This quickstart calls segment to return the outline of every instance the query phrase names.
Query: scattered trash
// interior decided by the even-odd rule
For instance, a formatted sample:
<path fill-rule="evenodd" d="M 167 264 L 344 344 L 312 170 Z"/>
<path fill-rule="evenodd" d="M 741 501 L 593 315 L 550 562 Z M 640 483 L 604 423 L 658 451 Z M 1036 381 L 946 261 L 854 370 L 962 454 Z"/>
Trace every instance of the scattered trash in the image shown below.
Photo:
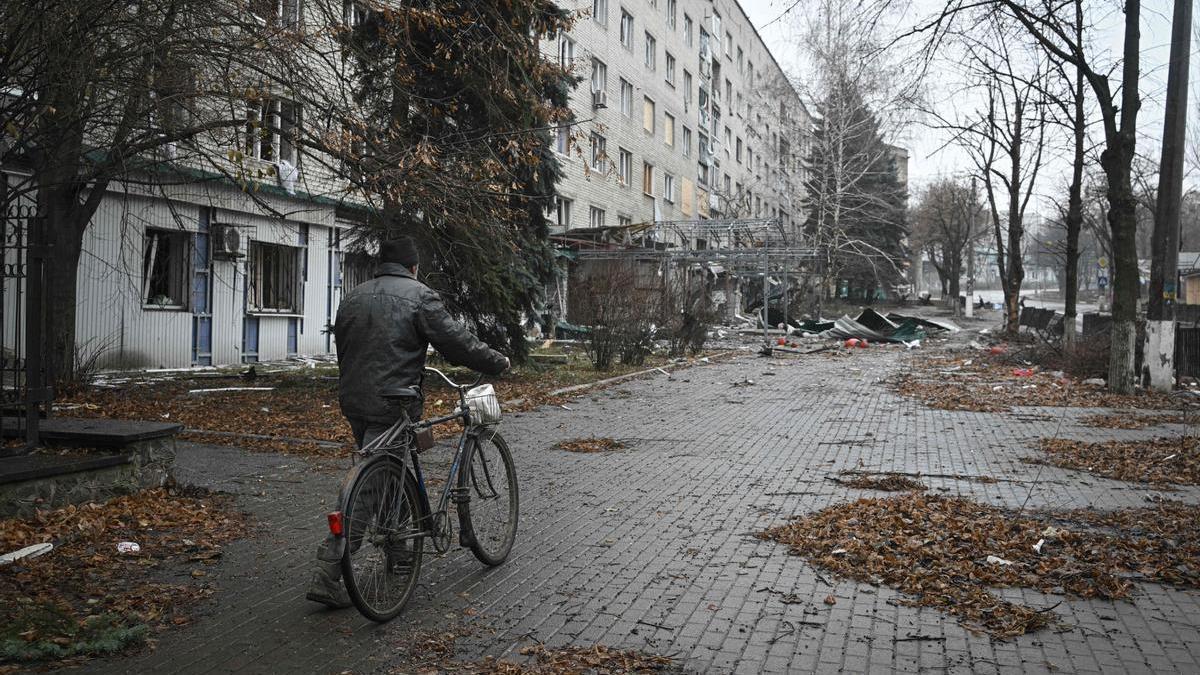
<path fill-rule="evenodd" d="M 988 555 L 985 561 L 989 564 L 994 564 L 1004 566 L 1013 565 L 1012 561 L 1006 560 L 997 556 L 993 555 Z"/>
<path fill-rule="evenodd" d="M 1082 384 L 1086 385 L 1099 386 L 1105 386 L 1106 380 L 1102 378 L 1089 378 L 1082 381 Z"/>
<path fill-rule="evenodd" d="M 1042 548 L 1046 542 L 1045 538 L 1039 539 L 1037 543 L 1032 546 L 1033 550 L 1040 555 L 1042 551 Z"/>
<path fill-rule="evenodd" d="M 117 551 L 120 553 L 138 553 L 140 550 L 140 546 L 138 543 L 129 541 L 122 541 L 117 544 Z"/>
<path fill-rule="evenodd" d="M 860 340 L 857 338 L 850 338 L 845 341 L 844 346 L 848 349 L 852 348 L 856 348 L 859 344 Z"/>
<path fill-rule="evenodd" d="M 1012 375 L 1019 377 L 1031 377 L 1034 373 L 1033 369 L 1027 368 L 1017 368 L 1012 370 Z"/>
<path fill-rule="evenodd" d="M 824 604 L 831 606 L 835 605 L 837 601 L 833 595 L 827 595 L 824 600 Z"/>
<path fill-rule="evenodd" d="M 1058 528 L 1054 526 L 1048 526 L 1040 533 L 1044 540 L 1057 540 L 1063 538 L 1063 536 L 1068 534 L 1067 530 Z"/>
<path fill-rule="evenodd" d="M 921 340 L 916 340 L 909 342 L 900 342 L 909 350 L 920 348 L 921 344 Z"/>
<path fill-rule="evenodd" d="M 993 355 L 1003 355 L 1006 351 L 1005 347 L 999 345 L 995 345 L 990 348 L 989 353 Z"/>
<path fill-rule="evenodd" d="M 0 565 L 6 565 L 20 560 L 34 558 L 45 554 L 49 552 L 53 549 L 53 543 L 42 543 L 34 544 L 6 554 L 0 555 Z"/>

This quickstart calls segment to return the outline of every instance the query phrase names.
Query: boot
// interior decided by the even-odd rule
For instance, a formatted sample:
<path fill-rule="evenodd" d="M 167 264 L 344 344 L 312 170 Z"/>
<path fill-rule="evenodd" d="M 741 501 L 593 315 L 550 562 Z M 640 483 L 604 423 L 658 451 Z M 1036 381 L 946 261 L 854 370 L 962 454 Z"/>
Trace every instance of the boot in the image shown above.
<path fill-rule="evenodd" d="M 340 578 L 340 567 L 336 564 L 322 561 L 318 561 L 317 570 L 306 596 L 308 600 L 324 604 L 332 608 L 338 609 L 350 607 L 352 603 Z"/>

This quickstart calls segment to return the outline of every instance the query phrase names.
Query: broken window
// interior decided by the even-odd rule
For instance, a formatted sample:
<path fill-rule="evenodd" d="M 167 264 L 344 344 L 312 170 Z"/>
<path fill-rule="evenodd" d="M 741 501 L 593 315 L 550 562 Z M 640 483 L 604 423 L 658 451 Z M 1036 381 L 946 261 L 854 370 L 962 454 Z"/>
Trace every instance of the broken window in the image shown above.
<path fill-rule="evenodd" d="M 142 299 L 145 306 L 161 309 L 186 309 L 188 268 L 191 246 L 191 237 L 189 233 L 175 230 L 147 229 L 144 242 Z"/>
<path fill-rule="evenodd" d="M 255 312 L 300 313 L 300 248 L 252 241 L 250 246 L 247 275 L 249 308 Z"/>

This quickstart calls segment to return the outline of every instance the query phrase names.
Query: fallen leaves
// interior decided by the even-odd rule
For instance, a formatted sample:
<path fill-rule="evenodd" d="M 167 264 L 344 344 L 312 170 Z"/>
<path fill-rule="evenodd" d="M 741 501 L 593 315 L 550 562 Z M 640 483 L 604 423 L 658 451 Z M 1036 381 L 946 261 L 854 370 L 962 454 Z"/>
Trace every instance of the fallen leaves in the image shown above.
<path fill-rule="evenodd" d="M 523 647 L 519 652 L 522 656 L 532 657 L 532 663 L 520 664 L 508 661 L 495 661 L 473 672 L 482 675 L 572 675 L 582 673 L 593 673 L 600 675 L 623 673 L 651 673 L 664 671 L 671 667 L 673 661 L 667 657 L 634 650 L 621 650 L 601 645 L 589 647 L 571 647 L 552 649 L 540 644 Z"/>
<path fill-rule="evenodd" d="M 60 658 L 85 654 L 112 653 L 143 642 L 148 629 L 188 622 L 180 610 L 209 591 L 197 586 L 163 582 L 161 569 L 192 564 L 191 577 L 205 576 L 206 572 L 195 564 L 212 565 L 220 558 L 220 545 L 244 533 L 245 518 L 232 509 L 232 499 L 199 491 L 158 488 L 114 499 L 104 504 L 92 503 L 39 512 L 32 517 L 0 520 L 0 550 L 9 551 L 40 542 L 53 542 L 56 546 L 49 554 L 0 567 L 0 640 L 5 660 Z M 118 551 L 118 542 L 138 542 L 138 550 Z"/>
<path fill-rule="evenodd" d="M 992 355 L 982 352 L 973 352 L 967 357 L 951 354 L 935 354 L 914 362 L 914 370 L 892 377 L 891 384 L 899 394 L 916 399 L 934 409 L 997 413 L 1009 411 L 1015 406 L 1132 408 L 1139 409 L 1173 409 L 1179 407 L 1179 402 L 1161 393 L 1145 391 L 1130 395 L 1113 394 L 1100 385 L 1086 384 L 1062 375 L 1032 368 L 1014 368 L 1004 361 L 1004 355 Z"/>
<path fill-rule="evenodd" d="M 859 489 L 865 489 L 896 492 L 903 491 L 923 491 L 928 489 L 927 485 L 908 477 L 896 475 L 853 475 L 849 477 L 837 477 L 830 479 L 844 486 Z"/>
<path fill-rule="evenodd" d="M 1182 414 L 1157 414 L 1122 413 L 1118 414 L 1097 414 L 1082 418 L 1079 422 L 1085 426 L 1113 429 L 1135 430 L 1167 424 L 1188 424 L 1189 420 Z"/>
<path fill-rule="evenodd" d="M 623 449 L 627 447 L 624 443 L 608 437 L 590 437 L 588 438 L 578 438 L 562 441 L 554 446 L 558 449 L 572 452 L 585 453 L 596 453 L 613 451 Z"/>
<path fill-rule="evenodd" d="M 1146 440 L 1093 442 L 1052 438 L 1042 439 L 1038 447 L 1046 456 L 1025 459 L 1030 463 L 1042 463 L 1061 468 L 1079 470 L 1122 481 L 1192 485 L 1200 485 L 1200 439 L 1195 436 L 1161 437 Z"/>
<path fill-rule="evenodd" d="M 1075 596 L 1125 599 L 1130 597 L 1130 576 L 1179 585 L 1196 586 L 1200 581 L 1200 529 L 1195 528 L 1200 508 L 1171 502 L 1151 508 L 1105 514 L 1083 511 L 1055 514 L 1025 515 L 961 499 L 913 493 L 834 506 L 759 534 L 760 538 L 778 541 L 816 566 L 862 582 L 888 585 L 912 596 L 911 604 L 935 607 L 958 617 L 968 626 L 1002 638 L 1020 635 L 1050 625 L 1053 613 L 1001 600 L 988 592 L 987 587 L 1022 587 Z M 989 555 L 1012 564 L 989 564 Z M 1070 529 L 1054 527 L 1071 522 Z"/>

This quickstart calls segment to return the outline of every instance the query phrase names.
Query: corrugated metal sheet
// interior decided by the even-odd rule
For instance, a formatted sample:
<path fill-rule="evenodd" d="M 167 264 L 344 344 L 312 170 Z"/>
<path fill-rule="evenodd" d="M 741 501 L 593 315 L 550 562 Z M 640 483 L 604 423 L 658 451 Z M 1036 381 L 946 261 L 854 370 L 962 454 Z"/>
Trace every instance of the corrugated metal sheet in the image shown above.
<path fill-rule="evenodd" d="M 142 301 L 143 261 L 147 227 L 196 232 L 200 213 L 209 203 L 184 203 L 114 192 L 104 200 L 86 234 L 80 268 L 77 325 L 79 343 L 86 349 L 103 348 L 108 355 L 103 363 L 112 367 L 184 367 L 192 365 L 192 309 L 163 309 L 145 306 Z M 212 360 L 216 365 L 241 363 L 242 327 L 246 311 L 244 294 L 246 258 L 212 260 Z M 297 335 L 297 347 L 301 354 L 325 353 L 327 340 L 321 332 L 327 322 L 330 291 L 328 257 L 330 241 L 330 226 L 308 225 L 308 275 L 304 290 L 304 317 Z M 301 224 L 255 214 L 218 210 L 216 221 L 242 225 L 243 251 L 247 251 L 250 239 L 294 246 L 301 244 Z M 266 315 L 260 323 L 260 360 L 286 358 L 287 354 L 288 317 Z M 333 222 L 332 209 L 327 218 L 313 219 Z M 234 198 L 222 203 L 237 203 Z"/>

